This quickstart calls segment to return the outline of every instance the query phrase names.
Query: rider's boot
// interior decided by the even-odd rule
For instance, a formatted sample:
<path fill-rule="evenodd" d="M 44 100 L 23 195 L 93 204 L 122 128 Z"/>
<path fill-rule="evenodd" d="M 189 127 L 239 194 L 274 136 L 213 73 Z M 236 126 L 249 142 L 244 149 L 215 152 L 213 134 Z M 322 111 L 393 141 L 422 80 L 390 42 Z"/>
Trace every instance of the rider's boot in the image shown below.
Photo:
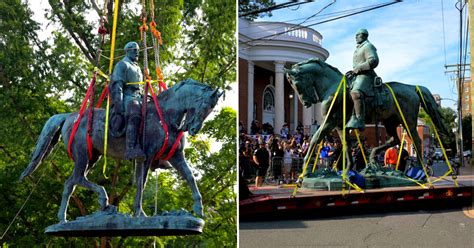
<path fill-rule="evenodd" d="M 140 146 L 140 142 L 139 141 L 140 137 L 138 134 L 141 122 L 141 116 L 139 115 L 131 115 L 128 119 L 126 137 L 126 146 L 125 159 L 130 160 L 134 159 L 138 161 L 144 161 L 146 157 Z"/>
<path fill-rule="evenodd" d="M 354 106 L 354 111 L 346 127 L 349 129 L 358 129 L 362 132 L 365 128 L 365 120 L 364 116 L 365 112 L 365 106 L 362 94 L 358 93 L 354 93 L 350 92 L 353 100 Z"/>

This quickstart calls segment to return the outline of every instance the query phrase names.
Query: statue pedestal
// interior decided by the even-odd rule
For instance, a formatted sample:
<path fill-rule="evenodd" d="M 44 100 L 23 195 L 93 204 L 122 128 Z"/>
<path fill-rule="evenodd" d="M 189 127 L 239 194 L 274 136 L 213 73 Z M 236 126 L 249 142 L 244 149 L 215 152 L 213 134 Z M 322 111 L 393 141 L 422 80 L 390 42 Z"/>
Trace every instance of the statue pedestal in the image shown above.
<path fill-rule="evenodd" d="M 405 176 L 402 172 L 390 169 L 382 168 L 376 165 L 369 165 L 358 173 L 365 178 L 365 189 L 375 189 L 379 188 L 394 187 L 415 186 L 418 184 L 412 180 L 411 180 Z M 316 170 L 314 173 L 308 173 L 306 174 L 302 183 L 302 188 L 319 190 L 336 191 L 342 190 L 342 180 L 340 175 L 336 172 L 326 168 Z M 424 181 L 417 181 L 420 183 L 424 183 Z"/>
<path fill-rule="evenodd" d="M 105 236 L 109 237 L 116 236 L 167 236 L 188 235 L 201 234 L 204 226 L 204 221 L 191 215 L 186 211 L 171 212 L 171 214 L 159 215 L 148 217 L 133 217 L 129 215 L 118 213 L 111 213 L 100 211 L 90 215 L 81 217 L 75 220 L 64 223 L 59 223 L 46 228 L 45 233 L 56 236 L 77 237 L 98 237 Z"/>

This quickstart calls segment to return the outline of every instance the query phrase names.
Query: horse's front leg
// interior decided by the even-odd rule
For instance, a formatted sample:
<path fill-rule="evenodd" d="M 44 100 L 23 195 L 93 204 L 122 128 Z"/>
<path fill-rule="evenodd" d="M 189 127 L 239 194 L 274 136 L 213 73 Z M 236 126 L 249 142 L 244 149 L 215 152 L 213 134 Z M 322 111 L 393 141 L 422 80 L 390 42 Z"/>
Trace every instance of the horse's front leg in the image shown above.
<path fill-rule="evenodd" d="M 192 191 L 192 196 L 194 201 L 193 208 L 194 213 L 198 215 L 199 217 L 203 217 L 203 213 L 202 198 L 198 188 L 196 182 L 195 178 L 189 166 L 185 160 L 182 150 L 178 150 L 174 155 L 169 161 L 172 165 L 180 174 L 187 182 L 190 187 Z"/>
<path fill-rule="evenodd" d="M 330 133 L 335 127 L 335 123 L 330 119 L 329 119 L 325 122 L 323 122 L 323 125 L 318 128 L 318 129 L 314 134 L 311 139 L 307 154 L 305 156 L 304 161 L 304 165 L 308 164 L 311 159 L 311 157 L 316 154 L 315 153 L 317 148 L 316 147 L 322 139 Z"/>
<path fill-rule="evenodd" d="M 354 165 L 352 155 L 350 148 L 352 147 L 352 144 L 349 139 L 346 138 L 349 137 L 349 131 L 347 128 L 345 132 L 346 140 L 346 142 L 344 143 L 342 130 L 341 128 L 337 128 L 337 132 L 341 142 L 342 148 L 341 155 L 339 156 L 342 156 L 342 152 L 345 152 L 346 163 L 346 170 L 353 169 L 354 167 Z M 346 147 L 345 151 L 344 150 L 344 146 Z"/>
<path fill-rule="evenodd" d="M 135 217 L 145 217 L 147 216 L 144 211 L 142 207 L 142 200 L 144 188 L 145 187 L 148 173 L 149 166 L 149 162 L 147 161 L 142 162 L 134 161 L 135 165 L 135 169 L 136 179 L 137 190 L 134 205 L 135 213 Z"/>

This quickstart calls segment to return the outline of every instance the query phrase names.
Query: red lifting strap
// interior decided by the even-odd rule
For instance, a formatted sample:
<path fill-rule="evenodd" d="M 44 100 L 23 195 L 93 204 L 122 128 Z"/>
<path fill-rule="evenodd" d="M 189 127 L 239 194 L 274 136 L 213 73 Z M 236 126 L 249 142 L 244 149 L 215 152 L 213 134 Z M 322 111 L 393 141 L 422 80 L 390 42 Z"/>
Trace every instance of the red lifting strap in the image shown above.
<path fill-rule="evenodd" d="M 177 137 L 175 142 L 171 148 L 168 154 L 164 159 L 166 161 L 168 161 L 174 154 L 177 148 L 180 143 L 180 141 L 184 133 L 183 131 L 180 131 Z"/>
<path fill-rule="evenodd" d="M 96 73 L 94 73 L 86 93 L 86 95 L 82 103 L 79 113 L 79 115 L 75 122 L 68 141 L 68 149 L 67 147 L 69 157 L 73 160 L 74 160 L 71 149 L 71 146 L 73 141 L 79 125 L 82 118 L 87 105 L 87 103 L 92 93 L 96 79 Z M 87 138 L 88 148 L 90 151 L 88 152 L 90 160 L 91 156 L 92 152 L 91 153 L 92 144 L 88 142 L 91 142 L 90 138 L 90 137 Z M 89 136 L 89 133 L 86 133 L 86 136 Z"/>
<path fill-rule="evenodd" d="M 162 156 L 166 149 L 168 145 L 169 136 L 168 127 L 163 117 L 163 115 L 154 91 L 152 87 L 151 86 L 149 81 L 147 81 L 148 86 L 152 95 L 153 101 L 162 125 L 164 130 L 165 135 L 163 144 L 161 148 L 157 154 L 155 155 L 154 160 L 156 160 L 160 158 Z"/>
<path fill-rule="evenodd" d="M 104 99 L 107 94 L 108 96 L 108 82 L 107 82 L 102 92 L 98 102 L 97 101 L 96 108 L 100 108 Z"/>
<path fill-rule="evenodd" d="M 165 121 L 163 117 L 161 109 L 155 93 L 149 81 L 147 81 L 148 87 L 152 95 L 153 100 L 158 114 L 164 130 L 165 135 L 163 144 L 161 148 L 157 154 L 155 155 L 153 160 L 157 160 L 161 158 L 163 155 L 168 146 L 169 137 L 168 126 Z M 170 159 L 174 154 L 177 148 L 184 133 L 183 131 L 180 131 L 177 137 L 168 154 L 164 159 L 166 161 Z M 166 86 L 164 86 L 165 88 L 166 90 Z"/>

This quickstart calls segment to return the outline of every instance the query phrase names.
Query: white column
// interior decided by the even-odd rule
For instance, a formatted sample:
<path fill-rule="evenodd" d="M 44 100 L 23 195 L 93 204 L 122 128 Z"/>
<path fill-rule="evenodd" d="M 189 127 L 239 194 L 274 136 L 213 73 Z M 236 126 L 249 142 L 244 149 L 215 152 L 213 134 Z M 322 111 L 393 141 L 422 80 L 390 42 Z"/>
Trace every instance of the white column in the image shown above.
<path fill-rule="evenodd" d="M 295 91 L 293 91 L 293 96 L 294 94 L 293 101 L 293 114 L 294 118 L 293 123 L 293 129 L 295 132 L 298 125 L 298 99 L 297 92 Z"/>
<path fill-rule="evenodd" d="M 321 103 L 316 103 L 318 104 L 313 105 L 314 113 L 314 119 L 317 120 L 318 124 L 321 126 L 325 116 L 322 115 L 321 107 Z"/>
<path fill-rule="evenodd" d="M 247 101 L 248 105 L 247 112 L 247 131 L 249 134 L 251 129 L 250 129 L 254 114 L 253 112 L 254 110 L 254 65 L 253 61 L 248 61 L 248 87 L 247 96 L 248 100 Z"/>
<path fill-rule="evenodd" d="M 283 125 L 284 121 L 284 72 L 283 74 L 284 62 L 282 61 L 275 61 L 275 126 L 274 128 L 275 132 L 279 134 Z"/>
<path fill-rule="evenodd" d="M 312 122 L 313 116 L 313 106 L 312 106 L 309 108 L 307 108 L 303 106 L 302 112 L 303 116 L 302 125 L 303 123 L 304 127 L 309 127 L 314 123 Z"/>

